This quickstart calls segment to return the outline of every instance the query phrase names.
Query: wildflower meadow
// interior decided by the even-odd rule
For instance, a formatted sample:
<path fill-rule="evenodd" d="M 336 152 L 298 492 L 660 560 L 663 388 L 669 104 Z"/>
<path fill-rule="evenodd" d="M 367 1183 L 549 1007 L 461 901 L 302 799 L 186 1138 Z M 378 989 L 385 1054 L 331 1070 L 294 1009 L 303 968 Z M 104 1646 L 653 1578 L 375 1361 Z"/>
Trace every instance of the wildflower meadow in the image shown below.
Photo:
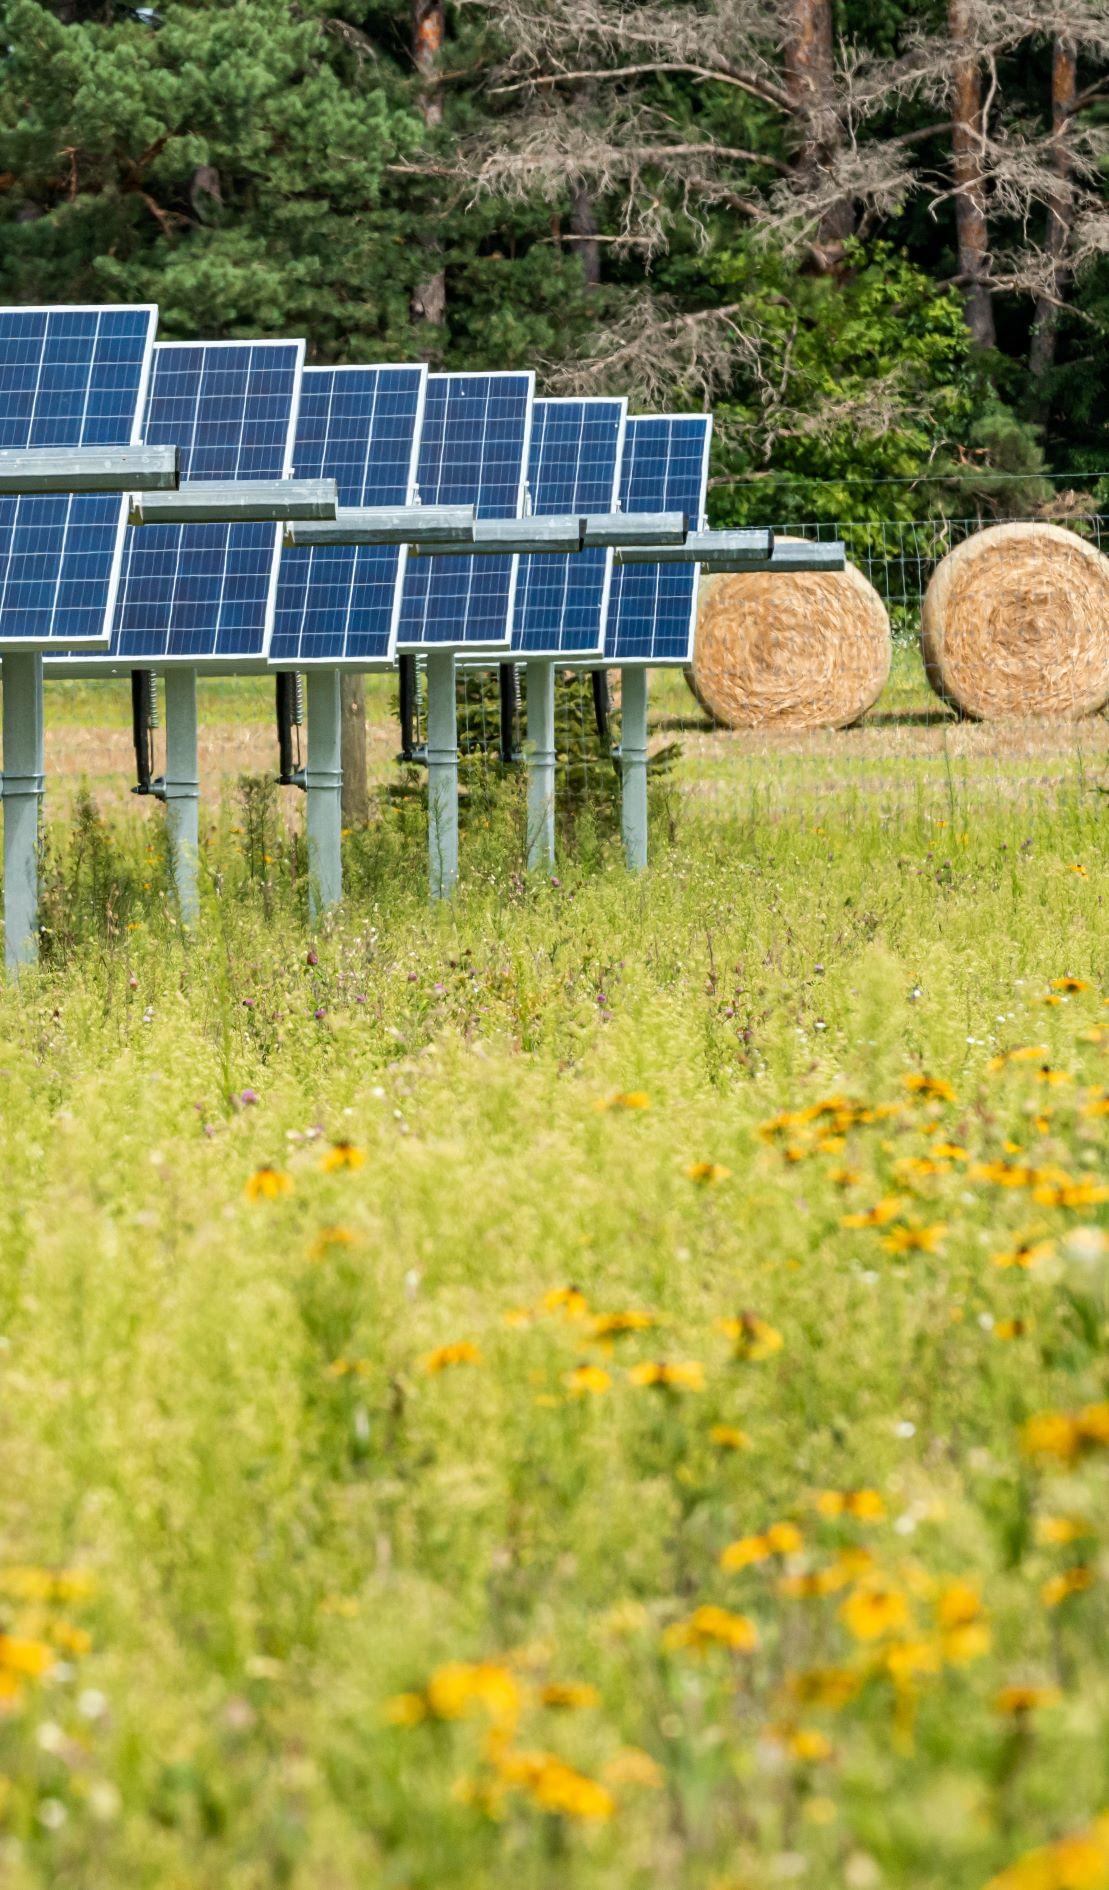
<path fill-rule="evenodd" d="M 580 813 L 553 877 L 523 874 L 518 786 L 470 780 L 458 900 L 428 909 L 418 802 L 384 796 L 345 847 L 349 897 L 339 918 L 309 931 L 301 843 L 256 782 L 207 801 L 201 925 L 187 938 L 176 920 L 157 809 L 143 820 L 98 761 L 91 737 L 84 790 L 58 810 L 45 869 L 43 965 L 0 993 L 0 1881 L 10 1890 L 774 1890 L 1105 1890 L 1109 1883 L 1109 1235 L 1105 789 L 1096 757 L 976 774 L 972 758 L 889 759 L 878 785 L 829 774 L 821 757 L 750 759 L 733 794 L 705 794 L 703 757 L 654 792 L 651 871 L 630 877 L 604 810 Z M 91 692 L 57 693 L 52 718 L 92 729 Z"/>

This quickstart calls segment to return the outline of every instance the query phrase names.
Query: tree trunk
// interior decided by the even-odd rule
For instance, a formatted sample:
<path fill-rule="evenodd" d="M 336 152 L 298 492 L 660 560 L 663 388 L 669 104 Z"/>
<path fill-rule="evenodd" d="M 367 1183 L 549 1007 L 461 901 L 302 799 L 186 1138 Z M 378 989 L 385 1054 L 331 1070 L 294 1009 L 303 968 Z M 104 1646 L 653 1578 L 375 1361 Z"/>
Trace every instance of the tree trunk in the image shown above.
<path fill-rule="evenodd" d="M 797 138 L 796 171 L 801 189 L 824 195 L 827 175 L 838 154 L 841 141 L 841 127 L 836 108 L 832 0 L 790 0 L 784 55 L 785 87 L 791 99 Z M 852 233 L 854 222 L 852 204 L 843 198 L 826 207 L 821 214 L 812 252 L 821 269 L 832 269 L 842 258 L 844 241 Z"/>
<path fill-rule="evenodd" d="M 580 260 L 587 290 L 591 292 L 598 288 L 600 281 L 600 245 L 597 240 L 598 226 L 592 198 L 587 188 L 579 183 L 571 190 L 570 229 L 581 240 L 574 247 Z"/>
<path fill-rule="evenodd" d="M 445 31 L 445 0 L 412 0 L 412 54 L 415 67 L 423 82 L 419 108 L 425 125 L 433 130 L 442 122 L 442 99 L 436 82 L 437 68 Z M 425 239 L 430 267 L 427 275 L 420 280 L 411 298 L 410 310 L 413 321 L 442 326 L 446 315 L 446 280 L 436 247 L 430 239 Z"/>
<path fill-rule="evenodd" d="M 1073 159 L 1069 138 L 1077 95 L 1077 51 L 1074 41 L 1060 36 L 1054 41 L 1052 73 L 1053 170 L 1059 183 L 1048 201 L 1045 249 L 1052 266 L 1051 294 L 1040 294 L 1036 304 L 1029 363 L 1032 380 L 1039 384 L 1039 404 L 1045 418 L 1047 404 L 1043 383 L 1054 364 L 1058 331 L 1060 290 L 1066 278 L 1073 209 L 1071 182 Z"/>
<path fill-rule="evenodd" d="M 996 334 L 988 280 L 989 236 L 986 214 L 983 172 L 984 126 L 980 60 L 970 38 L 970 0 L 948 0 L 948 28 L 953 51 L 952 76 L 952 146 L 959 275 L 964 279 L 965 312 L 974 347 L 985 350 L 996 346 Z"/>
<path fill-rule="evenodd" d="M 344 827 L 363 825 L 369 817 L 364 680 L 359 673 L 343 672 L 341 678 L 341 760 L 342 770 L 341 817 Z"/>

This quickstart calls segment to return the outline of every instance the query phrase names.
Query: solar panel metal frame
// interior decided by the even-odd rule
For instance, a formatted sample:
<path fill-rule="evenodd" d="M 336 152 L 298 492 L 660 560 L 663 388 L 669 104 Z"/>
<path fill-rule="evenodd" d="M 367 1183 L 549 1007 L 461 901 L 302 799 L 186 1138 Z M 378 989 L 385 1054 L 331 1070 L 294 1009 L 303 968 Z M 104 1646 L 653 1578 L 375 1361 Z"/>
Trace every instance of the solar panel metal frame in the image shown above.
<path fill-rule="evenodd" d="M 312 563 L 318 555 L 336 552 L 354 557 L 351 583 L 355 582 L 359 558 L 374 558 L 384 553 L 397 555 L 387 654 L 379 658 L 343 655 L 314 657 L 301 653 L 294 657 L 267 657 L 267 667 L 274 672 L 304 672 L 314 668 L 338 669 L 364 673 L 395 668 L 397 638 L 409 552 L 407 543 L 384 546 L 282 546 L 282 558 L 297 550 L 309 556 L 308 587 L 312 581 Z M 412 504 L 417 484 L 418 463 L 429 372 L 425 363 L 368 363 L 364 364 L 344 364 L 334 367 L 305 367 L 302 374 L 302 389 L 306 378 L 315 374 L 363 374 L 367 372 L 419 372 L 420 380 L 410 452 L 405 504 Z M 280 569 L 277 589 L 280 596 Z"/>
<path fill-rule="evenodd" d="M 621 571 L 628 574 L 648 570 L 666 570 L 690 576 L 690 609 L 685 653 L 683 657 L 633 654 L 623 654 L 609 643 L 609 632 L 612 628 L 612 596 L 610 592 L 609 613 L 601 662 L 578 666 L 618 668 L 686 667 L 691 660 L 696 619 L 701 568 L 700 564 L 673 564 L 666 566 L 640 564 L 620 566 Z M 696 516 L 690 513 L 690 532 L 706 529 L 705 509 L 713 422 L 712 414 L 686 414 L 628 415 L 628 427 L 638 420 L 695 420 L 704 422 L 705 432 L 701 460 L 699 495 L 701 508 Z M 650 506 L 652 511 L 665 509 L 660 501 Z"/>
<path fill-rule="evenodd" d="M 55 656 L 46 658 L 47 671 L 82 678 L 129 676 L 133 670 L 150 670 L 158 673 L 183 668 L 210 675 L 266 674 L 269 644 L 272 635 L 283 525 L 277 522 L 270 528 L 274 535 L 262 652 L 239 656 L 163 653 L 122 655 L 110 649 L 101 655 Z M 300 362 L 296 373 L 281 476 L 287 480 L 292 474 L 294 444 L 306 347 L 304 337 L 253 337 L 197 340 L 174 339 L 156 342 L 157 349 L 297 348 Z M 169 528 L 184 531 L 211 527 L 183 525 Z M 127 528 L 139 533 L 151 531 L 150 525 Z"/>
<path fill-rule="evenodd" d="M 426 655 L 430 652 L 453 651 L 462 658 L 485 654 L 507 658 L 510 652 L 518 574 L 518 554 L 504 554 L 510 566 L 504 637 L 493 640 L 473 640 L 463 636 L 456 639 L 409 641 L 403 638 L 398 624 L 396 654 Z M 439 374 L 428 378 L 432 380 L 524 380 L 529 384 L 516 511 L 505 516 L 527 517 L 527 482 L 535 398 L 535 373 L 523 370 L 498 370 Z M 434 553 L 415 561 L 414 568 L 430 570 L 429 583 L 434 579 Z M 495 561 L 490 555 L 475 554 L 478 567 L 491 567 Z M 451 568 L 458 569 L 461 561 L 455 556 L 448 561 Z M 403 617 L 403 585 L 400 609 Z"/>
<path fill-rule="evenodd" d="M 159 312 L 157 303 L 111 304 L 7 304 L 0 308 L 0 317 L 9 313 L 32 315 L 98 314 L 125 312 L 147 315 L 147 329 L 143 360 L 139 376 L 135 412 L 127 445 L 137 447 L 143 444 L 142 434 L 152 370 L 153 352 Z M 95 638 L 62 638 L 6 637 L 3 630 L 3 611 L 0 607 L 0 652 L 37 651 L 47 652 L 59 648 L 93 650 L 104 648 L 109 642 L 118 596 L 127 526 L 128 497 L 122 492 L 118 499 L 118 512 L 102 629 Z M 105 494 L 70 494 L 66 520 L 67 529 L 74 499 L 110 496 Z M 23 503 L 47 495 L 23 495 Z M 14 499 L 18 510 L 20 498 L 9 494 L 7 499 Z"/>
<path fill-rule="evenodd" d="M 520 610 L 520 586 L 518 581 L 513 617 L 512 656 L 518 660 L 573 662 L 599 657 L 603 652 L 611 588 L 614 559 L 613 548 L 604 550 L 604 570 L 598 622 L 598 641 L 587 648 L 577 647 L 569 651 L 562 648 L 527 647 L 523 644 L 516 620 Z M 535 407 L 580 406 L 618 406 L 619 417 L 610 510 L 618 510 L 623 455 L 628 415 L 626 398 L 607 396 L 571 397 L 536 400 Z M 598 548 L 589 548 L 575 556 L 588 558 Z M 542 564 L 549 569 L 554 560 L 546 556 Z M 601 508 L 578 507 L 585 514 Z"/>

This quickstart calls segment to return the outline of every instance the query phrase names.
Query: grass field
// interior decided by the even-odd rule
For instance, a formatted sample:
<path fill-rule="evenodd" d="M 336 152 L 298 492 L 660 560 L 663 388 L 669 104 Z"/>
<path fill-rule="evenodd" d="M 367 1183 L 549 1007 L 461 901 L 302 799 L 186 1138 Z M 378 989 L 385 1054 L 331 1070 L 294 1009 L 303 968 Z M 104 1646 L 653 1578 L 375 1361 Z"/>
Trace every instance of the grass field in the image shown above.
<path fill-rule="evenodd" d="M 1093 1890 L 1109 1881 L 1109 1515 L 1106 729 L 985 731 L 938 722 L 907 669 L 874 723 L 840 737 L 762 744 L 701 729 L 680 681 L 659 682 L 656 739 L 685 749 L 655 793 L 652 871 L 636 882 L 621 869 L 605 781 L 579 813 L 554 883 L 523 878 L 519 787 L 473 778 L 463 837 L 464 885 L 451 909 L 427 910 L 419 800 L 385 803 L 347 843 L 348 907 L 330 929 L 306 932 L 303 850 L 263 787 L 237 791 L 235 774 L 273 769 L 265 683 L 207 690 L 204 923 L 192 942 L 175 925 L 158 811 L 128 802 L 126 691 L 50 686 L 52 810 L 43 968 L 0 994 L 0 1879 L 7 1890 L 754 1890 L 795 1883 L 830 1890 Z M 380 781 L 396 748 L 383 688 L 370 744 Z"/>

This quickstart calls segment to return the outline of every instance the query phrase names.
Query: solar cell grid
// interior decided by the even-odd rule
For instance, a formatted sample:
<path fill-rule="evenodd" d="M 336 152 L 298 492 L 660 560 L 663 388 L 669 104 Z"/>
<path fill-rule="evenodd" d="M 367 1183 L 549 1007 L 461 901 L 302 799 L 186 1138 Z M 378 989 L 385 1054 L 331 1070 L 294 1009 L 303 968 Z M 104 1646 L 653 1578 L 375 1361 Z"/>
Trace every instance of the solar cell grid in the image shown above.
<path fill-rule="evenodd" d="M 418 465 L 418 492 L 424 504 L 473 504 L 477 518 L 513 518 L 523 514 L 535 377 L 529 373 L 431 375 L 428 380 Z M 518 561 L 515 557 L 431 557 L 410 559 L 405 575 L 397 643 L 401 649 L 506 647 L 511 631 Z"/>
<path fill-rule="evenodd" d="M 144 306 L 0 309 L 0 447 L 132 446 L 142 441 L 141 420 L 157 315 L 156 307 Z M 0 647 L 27 648 L 104 643 L 108 633 L 120 569 L 127 504 L 125 494 L 24 495 L 0 499 Z"/>
<path fill-rule="evenodd" d="M 606 513 L 616 508 L 627 403 L 613 399 L 565 399 L 536 401 L 529 459 L 528 487 L 533 511 L 538 515 Z M 530 656 L 567 656 L 601 652 L 612 567 L 611 551 L 589 549 L 572 556 L 521 557 L 513 631 L 513 651 Z"/>
<path fill-rule="evenodd" d="M 699 575 L 698 565 L 617 565 L 613 573 L 604 649 L 605 664 L 684 664 L 690 661 Z M 685 511 L 693 529 L 703 518 L 706 494 L 711 418 L 705 415 L 633 416 L 627 420 L 621 479 L 621 509 L 628 512 Z"/>
<path fill-rule="evenodd" d="M 305 370 L 294 452 L 297 476 L 336 478 L 341 507 L 411 504 L 427 375 L 423 366 L 371 366 Z M 407 551 L 405 546 L 320 546 L 309 548 L 286 547 L 282 553 L 270 662 L 295 666 L 351 664 L 363 668 L 391 662 Z"/>
<path fill-rule="evenodd" d="M 113 636 L 103 661 L 124 666 L 181 662 L 208 668 L 229 668 L 264 660 L 272 624 L 281 528 L 272 524 L 212 524 L 141 526 L 128 530 Z M 288 478 L 304 349 L 303 341 L 157 343 L 144 427 L 145 443 L 179 445 L 182 481 Z"/>

